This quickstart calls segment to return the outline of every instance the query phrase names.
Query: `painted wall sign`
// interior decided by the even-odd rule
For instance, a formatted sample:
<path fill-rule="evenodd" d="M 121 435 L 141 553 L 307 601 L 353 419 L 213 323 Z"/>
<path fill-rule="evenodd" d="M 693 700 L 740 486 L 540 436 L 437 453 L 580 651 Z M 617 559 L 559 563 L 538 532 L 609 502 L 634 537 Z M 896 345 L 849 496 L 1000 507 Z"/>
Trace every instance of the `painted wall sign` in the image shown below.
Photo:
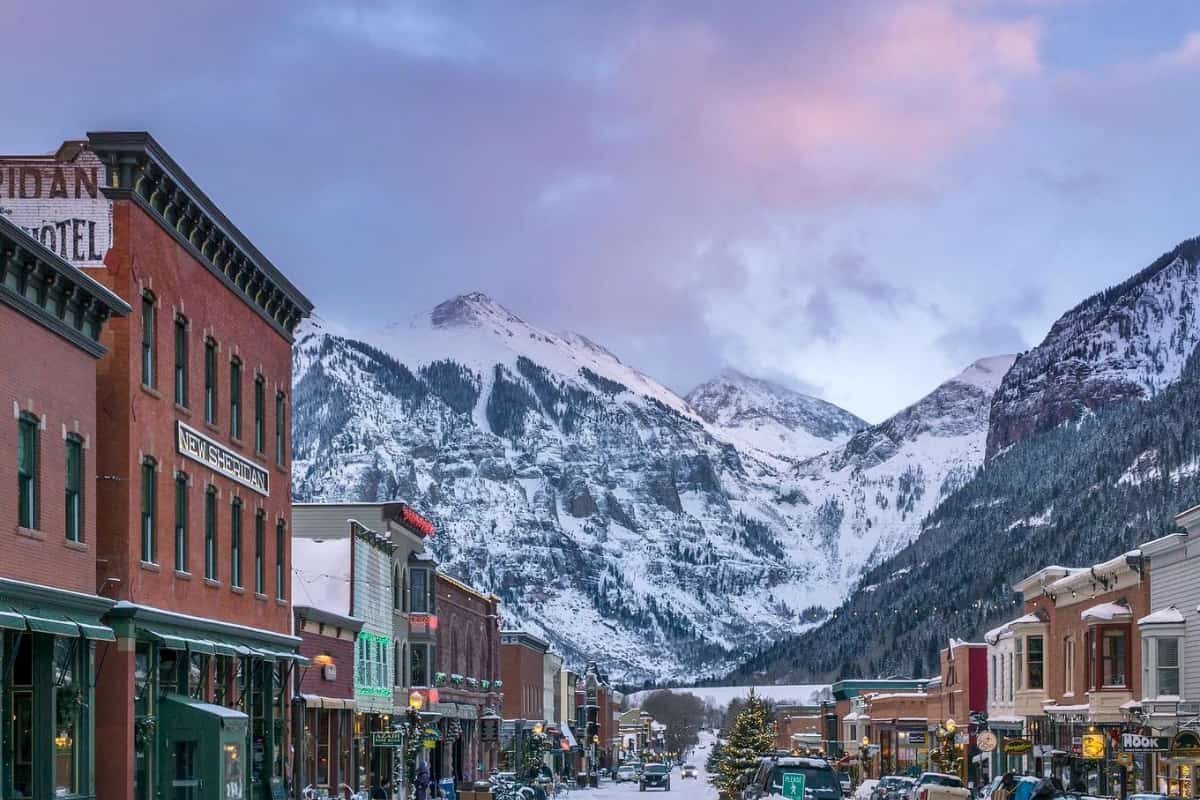
<path fill-rule="evenodd" d="M 201 463 L 243 485 L 265 496 L 269 496 L 269 473 L 264 469 L 233 452 L 181 421 L 177 421 L 177 449 L 179 453 Z"/>
<path fill-rule="evenodd" d="M 100 160 L 88 150 L 78 150 L 71 159 L 61 155 L 68 151 L 66 146 L 57 157 L 0 157 L 0 213 L 7 217 L 47 248 L 77 266 L 100 267 L 112 243 L 112 204 L 102 194 L 104 168 Z"/>

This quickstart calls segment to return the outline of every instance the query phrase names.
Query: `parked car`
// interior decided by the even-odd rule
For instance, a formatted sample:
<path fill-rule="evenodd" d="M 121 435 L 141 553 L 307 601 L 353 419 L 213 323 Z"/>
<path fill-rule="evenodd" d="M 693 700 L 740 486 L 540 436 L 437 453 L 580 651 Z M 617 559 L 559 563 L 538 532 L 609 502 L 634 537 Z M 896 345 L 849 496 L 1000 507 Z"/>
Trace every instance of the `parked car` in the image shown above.
<path fill-rule="evenodd" d="M 849 774 L 842 772 L 837 773 L 839 782 L 841 787 L 842 797 L 850 797 L 852 788 Z"/>
<path fill-rule="evenodd" d="M 842 790 L 836 773 L 825 759 L 808 757 L 768 757 L 761 760 L 759 768 L 743 794 L 744 800 L 756 800 L 771 796 L 782 796 L 784 782 L 788 774 L 801 774 L 804 780 L 804 791 L 806 800 L 841 800 Z"/>
<path fill-rule="evenodd" d="M 680 770 L 680 775 L 681 779 L 688 778 L 696 779 L 698 777 L 697 768 L 691 764 L 684 764 Z"/>
<path fill-rule="evenodd" d="M 636 782 L 638 778 L 637 772 L 634 766 L 630 764 L 623 764 L 618 767 L 615 780 L 618 782 Z"/>
<path fill-rule="evenodd" d="M 873 794 L 879 783 L 877 779 L 868 779 L 861 782 L 855 790 L 853 796 L 855 800 L 872 800 Z"/>
<path fill-rule="evenodd" d="M 970 800 L 971 794 L 958 776 L 939 773 L 928 772 L 921 775 L 911 792 L 911 800 Z"/>
<path fill-rule="evenodd" d="M 670 768 L 665 764 L 647 764 L 644 768 L 640 777 L 639 784 L 639 790 L 644 791 L 648 788 L 661 788 L 666 791 L 670 791 Z"/>
<path fill-rule="evenodd" d="M 900 800 L 902 794 L 906 794 L 915 782 L 913 778 L 905 776 L 889 775 L 879 779 L 870 800 Z"/>

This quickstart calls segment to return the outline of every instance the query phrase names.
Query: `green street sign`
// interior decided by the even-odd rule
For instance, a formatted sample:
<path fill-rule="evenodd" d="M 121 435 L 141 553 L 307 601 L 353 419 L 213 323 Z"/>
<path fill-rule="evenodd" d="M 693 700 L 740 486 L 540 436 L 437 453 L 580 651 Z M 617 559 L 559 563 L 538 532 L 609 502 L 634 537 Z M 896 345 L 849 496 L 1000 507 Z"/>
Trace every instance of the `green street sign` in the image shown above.
<path fill-rule="evenodd" d="M 374 731 L 371 735 L 371 739 L 373 747 L 390 747 L 395 748 L 403 746 L 404 740 L 403 734 L 399 731 L 393 730 L 391 731 Z"/>
<path fill-rule="evenodd" d="M 782 776 L 782 789 L 783 797 L 792 800 L 804 800 L 805 788 L 805 775 L 802 773 L 784 773 Z"/>

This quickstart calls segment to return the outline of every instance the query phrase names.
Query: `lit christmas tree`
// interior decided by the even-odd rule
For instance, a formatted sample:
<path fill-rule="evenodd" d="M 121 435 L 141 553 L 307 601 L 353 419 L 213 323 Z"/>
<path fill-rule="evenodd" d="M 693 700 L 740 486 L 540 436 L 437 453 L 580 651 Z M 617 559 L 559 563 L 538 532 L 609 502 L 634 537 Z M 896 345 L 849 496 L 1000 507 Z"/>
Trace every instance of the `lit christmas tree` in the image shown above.
<path fill-rule="evenodd" d="M 723 745 L 717 772 L 713 775 L 712 782 L 725 797 L 734 797 L 744 788 L 748 773 L 758 768 L 761 757 L 771 754 L 774 750 L 775 730 L 774 724 L 768 718 L 768 709 L 765 701 L 755 695 L 752 689 L 745 707 L 737 716 L 727 742 Z"/>

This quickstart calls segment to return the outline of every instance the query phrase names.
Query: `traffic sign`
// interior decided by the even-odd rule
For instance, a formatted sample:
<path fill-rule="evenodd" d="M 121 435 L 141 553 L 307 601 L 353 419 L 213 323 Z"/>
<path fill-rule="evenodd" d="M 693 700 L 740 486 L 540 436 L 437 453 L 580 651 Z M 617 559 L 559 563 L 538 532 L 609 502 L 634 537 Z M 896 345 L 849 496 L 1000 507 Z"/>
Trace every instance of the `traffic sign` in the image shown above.
<path fill-rule="evenodd" d="M 783 797 L 792 800 L 804 800 L 805 790 L 805 775 L 802 773 L 784 773 L 782 777 L 782 789 Z"/>

